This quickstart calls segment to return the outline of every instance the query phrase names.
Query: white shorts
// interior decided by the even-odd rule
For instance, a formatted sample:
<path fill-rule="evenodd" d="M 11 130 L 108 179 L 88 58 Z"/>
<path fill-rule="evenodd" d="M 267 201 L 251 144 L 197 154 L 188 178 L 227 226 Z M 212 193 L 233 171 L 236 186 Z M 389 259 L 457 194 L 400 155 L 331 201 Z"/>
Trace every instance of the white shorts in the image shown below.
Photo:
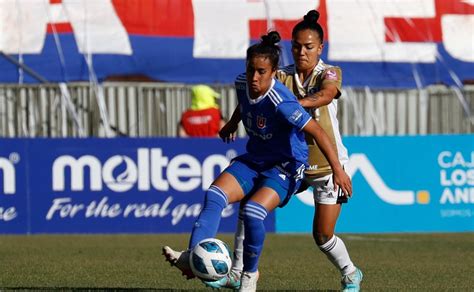
<path fill-rule="evenodd" d="M 317 178 L 305 177 L 306 183 L 310 185 L 313 189 L 313 195 L 315 204 L 319 204 L 332 205 L 338 204 L 347 203 L 347 198 L 339 187 L 337 191 L 334 191 L 333 176 L 332 174 Z"/>

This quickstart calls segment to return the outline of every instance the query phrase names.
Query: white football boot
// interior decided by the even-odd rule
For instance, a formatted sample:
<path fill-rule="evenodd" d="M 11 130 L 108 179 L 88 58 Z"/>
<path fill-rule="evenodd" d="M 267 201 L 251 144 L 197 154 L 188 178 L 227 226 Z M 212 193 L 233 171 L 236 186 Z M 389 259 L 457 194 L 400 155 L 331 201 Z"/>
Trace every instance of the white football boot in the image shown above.
<path fill-rule="evenodd" d="M 187 279 L 191 279 L 196 277 L 195 276 L 192 271 L 190 267 L 189 259 L 190 257 L 190 250 L 181 251 L 181 252 L 173 250 L 173 249 L 168 246 L 164 246 L 162 250 L 162 253 L 165 257 L 166 261 L 167 261 L 173 266 L 177 267 Z"/>
<path fill-rule="evenodd" d="M 258 271 L 254 272 L 250 272 L 244 271 L 242 274 L 241 279 L 241 283 L 240 287 L 238 291 L 241 292 L 255 292 L 257 288 L 257 282 L 259 277 L 259 273 Z"/>

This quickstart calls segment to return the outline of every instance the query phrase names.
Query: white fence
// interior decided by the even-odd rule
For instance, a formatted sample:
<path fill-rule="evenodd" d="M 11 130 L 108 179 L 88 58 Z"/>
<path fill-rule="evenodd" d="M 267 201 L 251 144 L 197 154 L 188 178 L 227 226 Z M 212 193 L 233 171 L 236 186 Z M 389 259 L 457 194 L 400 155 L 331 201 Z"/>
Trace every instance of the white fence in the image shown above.
<path fill-rule="evenodd" d="M 190 104 L 190 85 L 159 83 L 104 83 L 101 88 L 93 88 L 87 83 L 71 83 L 61 89 L 58 84 L 44 85 L 0 85 L 0 137 L 95 137 L 120 136 L 140 137 L 159 136 L 175 136 L 181 114 Z M 339 118 L 343 135 L 399 135 L 473 133 L 474 127 L 474 86 L 467 85 L 461 91 L 443 86 L 434 86 L 421 90 L 378 90 L 345 88 L 339 104 Z M 236 105 L 236 96 L 232 86 L 215 85 L 216 90 L 221 93 L 220 105 L 224 117 L 229 118 Z M 243 127 L 239 127 L 239 135 L 244 135 Z M 100 102 L 103 95 L 103 107 Z"/>

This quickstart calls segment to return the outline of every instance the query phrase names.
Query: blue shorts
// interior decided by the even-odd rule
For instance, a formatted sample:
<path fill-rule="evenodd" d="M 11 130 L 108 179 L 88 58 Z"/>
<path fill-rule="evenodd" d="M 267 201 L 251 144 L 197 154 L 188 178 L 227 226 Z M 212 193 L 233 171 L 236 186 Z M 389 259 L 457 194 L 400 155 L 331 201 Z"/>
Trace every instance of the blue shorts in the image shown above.
<path fill-rule="evenodd" d="M 252 195 L 254 192 L 263 187 L 268 187 L 274 190 L 278 195 L 280 199 L 279 207 L 282 207 L 286 205 L 291 197 L 298 189 L 301 183 L 301 179 L 297 179 L 288 176 L 275 167 L 264 171 L 258 171 L 256 167 L 244 161 L 234 160 L 224 171 L 234 176 L 241 186 L 244 192 L 245 196 Z"/>

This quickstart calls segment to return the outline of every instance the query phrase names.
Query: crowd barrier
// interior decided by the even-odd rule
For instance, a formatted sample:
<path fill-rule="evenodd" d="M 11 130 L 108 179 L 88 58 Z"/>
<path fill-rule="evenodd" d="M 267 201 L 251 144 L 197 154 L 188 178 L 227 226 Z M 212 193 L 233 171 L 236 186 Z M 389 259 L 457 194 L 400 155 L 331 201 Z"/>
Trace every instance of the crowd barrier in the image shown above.
<path fill-rule="evenodd" d="M 75 139 L 1 139 L 0 150 L 0 234 L 74 233 L 170 233 L 189 232 L 202 206 L 204 192 L 218 173 L 228 165 L 229 161 L 245 149 L 245 139 L 238 139 L 234 144 L 226 144 L 217 139 L 143 138 L 102 139 L 98 138 Z M 350 150 L 350 161 L 347 170 L 353 181 L 354 196 L 344 208 L 336 230 L 340 232 L 437 232 L 474 231 L 474 135 L 447 135 L 442 136 L 380 137 L 348 137 L 343 140 Z M 295 196 L 285 208 L 278 209 L 266 219 L 267 231 L 282 233 L 311 232 L 313 209 L 312 193 L 304 192 Z M 220 232 L 234 231 L 239 205 L 230 205 L 223 211 Z"/>
<path fill-rule="evenodd" d="M 190 85 L 164 83 L 124 82 L 105 82 L 98 88 L 86 83 L 23 85 L 0 85 L 0 137 L 113 137 L 117 136 L 138 137 L 176 137 L 177 125 L 184 110 L 190 106 L 191 100 Z M 420 89 L 377 89 L 344 87 L 338 110 L 341 133 L 345 135 L 363 136 L 376 135 L 410 135 L 470 133 L 474 132 L 474 87 L 466 84 L 462 89 L 438 85 Z M 214 85 L 215 89 L 222 95 L 218 101 L 223 115 L 226 119 L 230 118 L 237 103 L 233 85 Z M 244 136 L 244 129 L 240 126 L 239 135 Z"/>

